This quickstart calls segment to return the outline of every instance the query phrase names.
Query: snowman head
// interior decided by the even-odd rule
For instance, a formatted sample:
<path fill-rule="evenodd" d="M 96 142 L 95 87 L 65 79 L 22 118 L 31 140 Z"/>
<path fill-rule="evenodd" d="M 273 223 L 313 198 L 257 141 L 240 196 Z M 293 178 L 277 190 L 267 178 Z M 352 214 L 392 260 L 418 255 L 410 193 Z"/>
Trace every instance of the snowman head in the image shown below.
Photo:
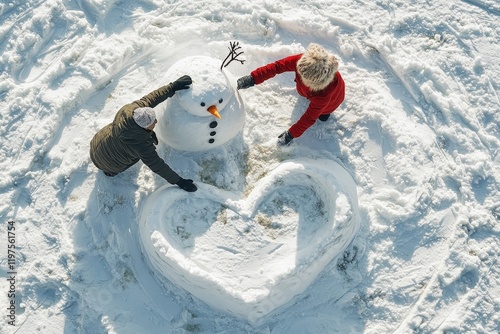
<path fill-rule="evenodd" d="M 202 117 L 214 117 L 221 118 L 220 111 L 224 109 L 227 104 L 235 94 L 232 86 L 229 81 L 226 71 L 219 68 L 220 64 L 216 59 L 204 56 L 195 56 L 184 59 L 176 67 L 180 71 L 174 75 L 188 74 L 191 78 L 193 82 L 190 89 L 177 91 L 174 97 L 177 98 L 180 105 L 186 111 L 191 114 Z"/>

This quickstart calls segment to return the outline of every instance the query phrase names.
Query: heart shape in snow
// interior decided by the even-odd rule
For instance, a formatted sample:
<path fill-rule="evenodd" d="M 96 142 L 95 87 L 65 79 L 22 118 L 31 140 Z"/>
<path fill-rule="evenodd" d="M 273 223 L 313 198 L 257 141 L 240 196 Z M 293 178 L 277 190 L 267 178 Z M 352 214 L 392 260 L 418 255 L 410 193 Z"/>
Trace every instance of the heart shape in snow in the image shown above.
<path fill-rule="evenodd" d="M 246 198 L 205 184 L 198 184 L 198 192 L 187 193 L 177 187 L 165 186 L 154 192 L 145 202 L 140 219 L 140 231 L 143 249 L 153 266 L 160 274 L 208 304 L 254 322 L 304 291 L 330 261 L 342 252 L 353 239 L 359 227 L 359 221 L 356 184 L 349 174 L 338 164 L 329 160 L 305 160 L 284 161 L 260 180 Z"/>

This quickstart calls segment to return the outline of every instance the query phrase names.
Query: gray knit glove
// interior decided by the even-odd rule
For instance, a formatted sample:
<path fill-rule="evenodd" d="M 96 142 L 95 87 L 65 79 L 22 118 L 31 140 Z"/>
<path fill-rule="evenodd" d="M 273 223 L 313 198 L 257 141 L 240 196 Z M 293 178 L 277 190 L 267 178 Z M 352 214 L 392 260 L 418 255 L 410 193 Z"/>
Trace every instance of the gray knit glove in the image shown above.
<path fill-rule="evenodd" d="M 289 131 L 284 131 L 278 138 L 278 143 L 277 141 L 278 146 L 286 146 L 290 144 L 290 143 L 294 138 L 290 133 Z"/>
<path fill-rule="evenodd" d="M 255 84 L 253 77 L 251 75 L 247 75 L 247 76 L 242 77 L 237 80 L 237 89 L 245 89 L 254 86 Z"/>

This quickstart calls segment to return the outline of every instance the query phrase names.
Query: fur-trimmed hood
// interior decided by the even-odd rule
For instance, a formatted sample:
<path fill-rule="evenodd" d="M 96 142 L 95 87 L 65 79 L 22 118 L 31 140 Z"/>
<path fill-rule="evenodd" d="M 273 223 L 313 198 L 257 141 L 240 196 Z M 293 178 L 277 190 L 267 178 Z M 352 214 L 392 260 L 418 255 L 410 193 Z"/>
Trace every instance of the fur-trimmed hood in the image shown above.
<path fill-rule="evenodd" d="M 321 46 L 312 42 L 297 63 L 297 70 L 303 83 L 313 91 L 318 91 L 327 87 L 333 80 L 338 68 L 338 62 L 334 56 L 330 54 Z"/>

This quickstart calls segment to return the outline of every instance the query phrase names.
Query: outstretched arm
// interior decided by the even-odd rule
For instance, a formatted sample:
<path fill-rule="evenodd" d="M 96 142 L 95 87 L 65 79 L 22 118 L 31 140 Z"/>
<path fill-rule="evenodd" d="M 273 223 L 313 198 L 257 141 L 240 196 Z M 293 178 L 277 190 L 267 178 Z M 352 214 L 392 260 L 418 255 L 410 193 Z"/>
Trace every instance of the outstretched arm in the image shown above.
<path fill-rule="evenodd" d="M 290 56 L 277 61 L 258 68 L 251 72 L 251 74 L 240 78 L 237 82 L 238 84 L 238 89 L 243 89 L 248 88 L 256 84 L 259 84 L 273 77 L 278 74 L 285 72 L 295 71 L 297 62 L 300 58 L 301 54 Z"/>
<path fill-rule="evenodd" d="M 296 55 L 290 56 L 279 60 L 264 66 L 258 68 L 251 72 L 251 76 L 253 77 L 255 84 L 259 84 L 273 77 L 278 74 L 286 72 L 294 72 L 296 69 L 296 65 L 302 54 L 298 54 Z"/>
<path fill-rule="evenodd" d="M 140 158 L 151 170 L 165 179 L 169 183 L 177 185 L 182 189 L 188 192 L 193 192 L 197 190 L 196 186 L 191 179 L 185 179 L 181 177 L 167 164 L 158 155 L 155 148 L 152 143 L 144 142 L 135 146 L 135 150 L 139 153 Z"/>
<path fill-rule="evenodd" d="M 176 91 L 184 89 L 188 89 L 192 81 L 190 77 L 185 75 L 175 81 L 159 88 L 138 100 L 134 102 L 140 107 L 149 107 L 153 108 L 162 102 L 174 95 Z"/>
<path fill-rule="evenodd" d="M 180 176 L 166 164 L 164 160 L 159 157 L 153 144 L 144 142 L 135 146 L 134 148 L 145 165 L 146 165 L 154 172 L 159 175 L 163 178 L 168 182 L 172 184 L 176 184 L 180 180 Z"/>
<path fill-rule="evenodd" d="M 311 101 L 308 107 L 304 113 L 297 122 L 292 125 L 289 129 L 289 133 L 294 137 L 292 138 L 297 138 L 301 136 L 308 128 L 314 124 L 319 116 L 324 112 L 325 108 L 325 102 L 321 100 L 317 101 Z"/>

